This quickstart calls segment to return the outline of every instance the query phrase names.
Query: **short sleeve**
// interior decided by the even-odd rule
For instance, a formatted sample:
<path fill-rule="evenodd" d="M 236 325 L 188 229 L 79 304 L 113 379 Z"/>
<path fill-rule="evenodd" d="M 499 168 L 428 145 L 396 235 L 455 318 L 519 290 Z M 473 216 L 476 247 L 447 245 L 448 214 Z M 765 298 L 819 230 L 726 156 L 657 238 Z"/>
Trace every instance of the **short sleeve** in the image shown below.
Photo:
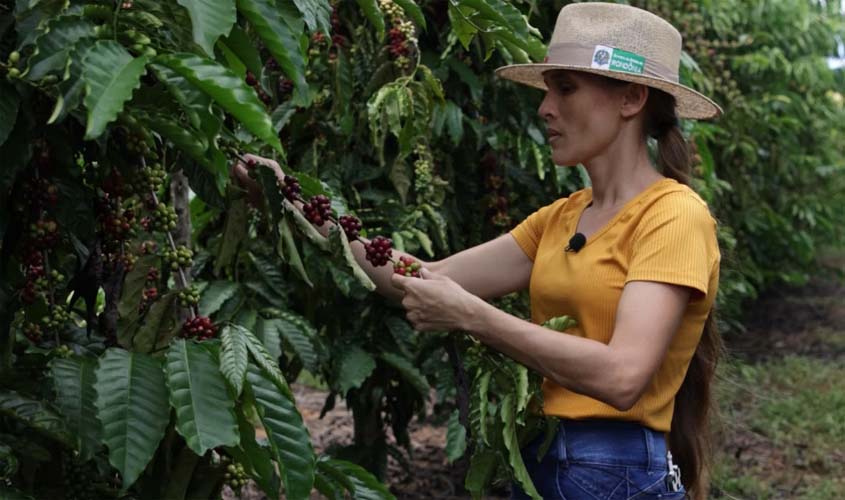
<path fill-rule="evenodd" d="M 557 208 L 561 208 L 562 204 L 566 203 L 567 199 L 564 198 L 541 208 L 530 215 L 510 232 L 518 244 L 533 263 L 535 259 L 538 248 L 551 213 Z"/>
<path fill-rule="evenodd" d="M 673 192 L 659 198 L 648 208 L 634 231 L 631 254 L 626 282 L 635 281 L 654 281 L 690 287 L 699 292 L 695 299 L 707 297 L 713 263 L 720 260 L 714 220 L 704 202 L 693 193 Z"/>

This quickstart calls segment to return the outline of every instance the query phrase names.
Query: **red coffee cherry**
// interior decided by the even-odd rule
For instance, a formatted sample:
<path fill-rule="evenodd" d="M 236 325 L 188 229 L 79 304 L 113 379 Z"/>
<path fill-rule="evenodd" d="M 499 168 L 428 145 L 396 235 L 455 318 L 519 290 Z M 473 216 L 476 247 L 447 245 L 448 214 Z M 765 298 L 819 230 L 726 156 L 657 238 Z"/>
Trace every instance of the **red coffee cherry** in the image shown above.
<path fill-rule="evenodd" d="M 362 227 L 360 220 L 353 216 L 345 215 L 339 218 L 339 223 L 343 229 L 349 241 L 356 240 Z"/>
<path fill-rule="evenodd" d="M 310 201 L 303 206 L 303 211 L 307 220 L 312 223 L 318 226 L 322 226 L 331 215 L 331 203 L 328 197 L 324 195 L 316 195 L 312 197 Z"/>
<path fill-rule="evenodd" d="M 293 176 L 289 175 L 285 175 L 284 180 L 284 184 L 282 187 L 282 192 L 286 199 L 292 202 L 297 199 L 298 199 L 301 193 L 301 186 L 297 178 Z"/>
<path fill-rule="evenodd" d="M 376 236 L 369 244 L 365 244 L 366 255 L 366 259 L 371 262 L 374 267 L 379 267 L 387 264 L 392 254 L 392 240 L 381 236 Z"/>
<path fill-rule="evenodd" d="M 201 341 L 210 339 L 215 337 L 217 333 L 217 329 L 208 317 L 202 316 L 198 316 L 192 319 L 188 319 L 183 325 L 181 332 L 181 337 L 191 339 L 195 339 Z"/>
<path fill-rule="evenodd" d="M 420 268 L 421 270 L 421 264 L 408 256 L 401 256 L 398 261 L 394 264 L 394 273 L 409 277 L 421 278 Z"/>
<path fill-rule="evenodd" d="M 258 82 L 255 76 L 251 71 L 247 71 L 245 79 L 247 84 L 252 87 L 257 86 Z"/>

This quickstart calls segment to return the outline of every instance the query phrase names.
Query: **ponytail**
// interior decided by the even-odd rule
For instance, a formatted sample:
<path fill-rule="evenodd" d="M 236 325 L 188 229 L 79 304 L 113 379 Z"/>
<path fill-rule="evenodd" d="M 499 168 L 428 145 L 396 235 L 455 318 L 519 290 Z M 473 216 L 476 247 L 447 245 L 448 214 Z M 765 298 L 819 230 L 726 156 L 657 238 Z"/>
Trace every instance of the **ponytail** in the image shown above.
<path fill-rule="evenodd" d="M 675 398 L 674 412 L 669 437 L 669 446 L 675 460 L 680 467 L 682 480 L 690 498 L 694 500 L 707 499 L 712 450 L 712 439 L 710 431 L 710 419 L 712 407 L 711 387 L 717 364 L 723 350 L 722 340 L 717 329 L 712 309 L 705 322 L 701 339 L 693 356 L 682 384 Z M 666 177 L 672 178 L 685 185 L 689 185 L 691 175 L 690 152 L 679 125 L 674 98 L 669 94 L 651 87 L 646 107 L 646 134 L 657 139 L 657 151 L 656 158 L 658 167 Z"/>

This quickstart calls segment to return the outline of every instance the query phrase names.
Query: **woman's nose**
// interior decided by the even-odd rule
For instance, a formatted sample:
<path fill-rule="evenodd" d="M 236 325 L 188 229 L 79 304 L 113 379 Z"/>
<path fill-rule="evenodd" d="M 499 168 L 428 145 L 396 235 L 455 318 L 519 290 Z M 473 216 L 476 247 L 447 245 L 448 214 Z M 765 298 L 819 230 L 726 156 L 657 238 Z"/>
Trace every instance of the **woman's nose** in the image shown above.
<path fill-rule="evenodd" d="M 545 120 L 553 117 L 555 108 L 553 101 L 553 98 L 550 91 L 547 90 L 543 99 L 538 108 L 537 112 L 540 117 Z"/>

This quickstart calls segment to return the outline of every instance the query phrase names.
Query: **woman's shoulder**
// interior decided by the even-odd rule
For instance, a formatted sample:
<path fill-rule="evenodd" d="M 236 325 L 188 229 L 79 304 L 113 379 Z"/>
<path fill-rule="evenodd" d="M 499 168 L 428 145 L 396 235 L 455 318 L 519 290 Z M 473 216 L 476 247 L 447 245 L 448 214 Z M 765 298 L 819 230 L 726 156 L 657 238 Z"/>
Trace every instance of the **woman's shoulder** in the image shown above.
<path fill-rule="evenodd" d="M 644 216 L 649 212 L 654 216 L 661 214 L 673 218 L 678 217 L 716 224 L 715 220 L 706 201 L 690 186 L 668 178 L 663 180 L 658 188 L 653 191 L 646 201 L 645 205 Z"/>

